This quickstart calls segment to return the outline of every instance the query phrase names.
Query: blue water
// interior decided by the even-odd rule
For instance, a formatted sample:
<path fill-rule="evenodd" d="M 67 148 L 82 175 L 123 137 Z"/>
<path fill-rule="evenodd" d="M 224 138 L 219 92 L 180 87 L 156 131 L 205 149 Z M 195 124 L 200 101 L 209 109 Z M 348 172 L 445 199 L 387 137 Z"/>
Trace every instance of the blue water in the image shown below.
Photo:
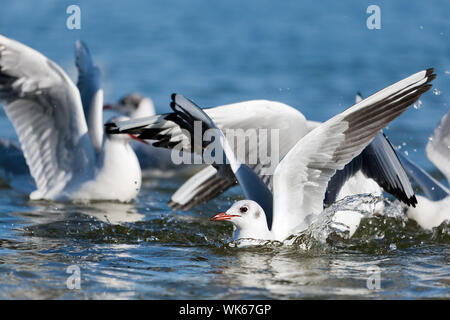
<path fill-rule="evenodd" d="M 437 177 L 441 178 L 423 154 L 427 138 L 449 107 L 450 69 L 450 3 L 445 0 L 431 1 L 241 1 L 234 0 L 220 1 L 193 0 L 187 1 L 76 1 L 81 9 L 81 30 L 68 30 L 66 9 L 73 1 L 23 1 L 3 0 L 0 15 L 0 33 L 29 45 L 56 62 L 75 80 L 74 43 L 77 39 L 85 40 L 102 71 L 106 101 L 114 101 L 133 90 L 152 97 L 158 112 L 168 112 L 170 93 L 179 92 L 206 107 L 253 99 L 267 99 L 281 101 L 300 109 L 308 119 L 325 120 L 352 104 L 356 90 L 366 96 L 423 68 L 434 67 L 438 77 L 432 84 L 438 91 L 425 93 L 418 109 L 412 107 L 390 125 L 386 132 L 393 144 Z M 448 226 L 426 233 L 411 221 L 389 220 L 403 238 L 389 234 L 385 221 L 374 218 L 367 220 L 385 231 L 384 240 L 380 240 L 376 230 L 362 231 L 353 241 L 345 240 L 328 243 L 313 250 L 268 246 L 249 249 L 231 248 L 227 246 L 232 230 L 228 225 L 212 224 L 207 218 L 228 208 L 233 201 L 243 197 L 238 187 L 209 203 L 187 212 L 171 211 L 166 204 L 171 195 L 184 180 L 180 177 L 146 179 L 138 199 L 132 204 L 104 203 L 81 205 L 28 201 L 27 195 L 11 187 L 6 178 L 0 184 L 0 298 L 200 298 L 372 298 L 448 298 L 450 279 Z M 381 30 L 368 30 L 366 9 L 372 3 L 381 7 Z M 366 288 L 367 268 L 373 265 L 381 267 L 381 289 L 373 291 Z M 71 265 L 79 266 L 81 273 L 81 290 L 68 290 L 66 268 Z M 11 124 L 0 110 L 0 138 L 17 139 Z"/>

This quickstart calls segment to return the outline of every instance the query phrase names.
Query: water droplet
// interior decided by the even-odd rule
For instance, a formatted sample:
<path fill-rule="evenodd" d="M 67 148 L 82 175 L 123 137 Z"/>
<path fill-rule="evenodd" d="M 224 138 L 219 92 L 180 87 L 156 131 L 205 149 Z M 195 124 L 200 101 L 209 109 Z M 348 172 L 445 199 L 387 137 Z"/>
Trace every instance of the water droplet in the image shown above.
<path fill-rule="evenodd" d="M 433 93 L 436 95 L 440 95 L 441 94 L 441 90 L 440 92 L 439 90 L 435 88 L 434 90 L 433 88 Z"/>
<path fill-rule="evenodd" d="M 393 243 L 392 242 L 389 246 L 390 249 L 392 250 L 396 250 L 397 248 L 395 244 Z"/>
<path fill-rule="evenodd" d="M 406 146 L 406 142 L 404 142 L 403 141 L 402 146 Z"/>
<path fill-rule="evenodd" d="M 450 75 L 450 71 L 448 70 L 446 70 L 445 73 L 446 75 Z"/>
<path fill-rule="evenodd" d="M 407 157 L 409 155 L 408 151 L 405 150 L 404 152 Z"/>
<path fill-rule="evenodd" d="M 422 31 L 424 27 L 421 25 L 419 27 Z"/>
<path fill-rule="evenodd" d="M 429 141 L 433 141 L 433 137 L 429 137 L 428 139 Z"/>
<path fill-rule="evenodd" d="M 415 103 L 414 103 L 413 107 L 417 110 L 421 108 L 422 104 L 422 102 L 423 101 L 419 100 Z"/>

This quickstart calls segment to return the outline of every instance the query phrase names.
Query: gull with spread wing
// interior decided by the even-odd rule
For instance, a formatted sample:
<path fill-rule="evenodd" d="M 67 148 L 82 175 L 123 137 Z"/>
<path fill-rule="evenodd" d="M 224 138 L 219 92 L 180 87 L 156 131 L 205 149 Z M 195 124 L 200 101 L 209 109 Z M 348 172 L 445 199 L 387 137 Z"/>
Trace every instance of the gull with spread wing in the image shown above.
<path fill-rule="evenodd" d="M 136 156 L 128 144 L 133 135 L 113 136 L 103 134 L 102 112 L 103 108 L 103 92 L 100 85 L 100 74 L 98 69 L 93 63 L 88 50 L 81 42 L 77 43 L 78 88 L 58 65 L 38 52 L 18 42 L 0 35 L 0 100 L 17 133 L 26 161 L 38 189 L 29 194 L 32 200 L 42 199 L 63 201 L 68 200 L 109 200 L 130 201 L 137 195 L 141 184 L 141 173 Z M 126 116 L 115 120 L 127 120 Z"/>
<path fill-rule="evenodd" d="M 301 138 L 322 123 L 315 121 L 308 121 L 301 112 L 283 103 L 264 100 L 253 100 L 216 107 L 203 109 L 217 127 L 223 131 L 229 142 L 233 142 L 234 136 L 226 134 L 230 131 L 244 135 L 244 141 L 246 132 L 257 132 L 278 130 L 279 136 L 277 148 L 272 149 L 270 140 L 257 138 L 255 143 L 246 143 L 245 153 L 237 152 L 237 144 L 233 143 L 233 149 L 239 161 L 247 164 L 272 191 L 273 175 L 268 174 L 260 155 L 267 155 L 269 149 L 272 153 L 280 152 L 275 157 L 271 156 L 271 162 L 276 165 Z M 347 196 L 365 193 L 377 196 L 382 194 L 383 190 L 392 194 L 406 204 L 414 206 L 416 199 L 410 182 L 390 143 L 383 134 L 379 133 L 375 138 L 364 150 L 341 170 L 337 171 L 328 184 L 324 205 L 327 206 Z M 184 114 L 175 112 L 117 123 L 108 123 L 108 133 L 132 133 L 143 139 L 155 139 L 154 146 L 168 148 L 177 148 L 181 144 L 184 150 L 192 151 L 195 125 L 186 124 Z M 207 166 L 189 179 L 173 194 L 169 205 L 174 209 L 186 210 L 209 201 L 237 183 L 237 179 L 228 166 L 214 164 Z M 257 163 L 251 163 L 247 160 L 256 155 Z M 382 204 L 376 210 L 382 212 Z"/>

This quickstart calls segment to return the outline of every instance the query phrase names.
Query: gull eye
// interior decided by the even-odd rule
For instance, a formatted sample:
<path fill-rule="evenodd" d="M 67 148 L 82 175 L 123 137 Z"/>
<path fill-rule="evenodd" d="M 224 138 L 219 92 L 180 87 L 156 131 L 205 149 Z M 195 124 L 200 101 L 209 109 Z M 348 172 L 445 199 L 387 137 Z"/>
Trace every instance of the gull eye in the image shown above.
<path fill-rule="evenodd" d="M 242 213 L 246 213 L 248 211 L 248 207 L 244 206 L 242 207 L 240 207 L 240 212 Z"/>

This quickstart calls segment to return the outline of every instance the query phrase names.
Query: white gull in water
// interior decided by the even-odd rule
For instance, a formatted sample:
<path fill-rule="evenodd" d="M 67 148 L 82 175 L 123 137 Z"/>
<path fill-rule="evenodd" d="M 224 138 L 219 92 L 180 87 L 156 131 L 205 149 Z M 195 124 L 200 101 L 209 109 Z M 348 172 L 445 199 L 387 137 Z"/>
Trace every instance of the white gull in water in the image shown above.
<path fill-rule="evenodd" d="M 0 98 L 5 110 L 17 133 L 24 155 L 37 189 L 30 194 L 30 199 L 65 200 L 109 200 L 130 201 L 137 195 L 141 184 L 141 173 L 136 156 L 128 143 L 133 137 L 129 135 L 117 136 L 104 135 L 102 119 L 103 101 L 103 91 L 100 85 L 100 74 L 98 69 L 93 63 L 86 47 L 81 43 L 77 43 L 77 66 L 79 71 L 78 88 L 58 65 L 38 52 L 18 42 L 0 35 Z"/>
<path fill-rule="evenodd" d="M 408 217 L 414 220 L 424 229 L 431 229 L 441 224 L 446 220 L 450 221 L 450 190 L 432 177 L 423 169 L 409 159 L 409 157 L 399 153 L 399 157 L 407 171 L 418 184 L 426 196 L 417 196 L 418 203 L 415 208 L 407 208 L 406 212 Z M 450 109 L 443 117 L 438 125 L 435 129 L 433 135 L 429 140 L 426 147 L 426 154 L 428 158 L 442 173 L 450 184 Z"/>
<path fill-rule="evenodd" d="M 260 198 L 263 193 L 259 179 L 236 160 L 231 151 L 227 147 L 224 138 L 225 152 L 248 200 L 243 200 L 236 203 L 227 211 L 214 216 L 212 220 L 226 220 L 232 222 L 235 227 L 234 239 L 249 238 L 276 240 L 283 240 L 293 233 L 306 229 L 323 208 L 323 199 L 328 182 L 337 170 L 341 169 L 365 148 L 381 129 L 403 112 L 425 92 L 432 86 L 428 83 L 435 78 L 432 68 L 415 74 L 380 91 L 327 121 L 309 133 L 293 147 L 277 166 L 274 176 L 273 202 L 268 204 Z M 273 219 L 267 219 L 267 209 L 271 212 Z"/>
<path fill-rule="evenodd" d="M 235 227 L 234 239 L 247 238 L 270 240 L 283 240 L 291 234 L 305 229 L 323 209 L 323 203 L 328 183 L 337 170 L 342 170 L 346 164 L 359 155 L 385 125 L 394 119 L 431 87 L 428 83 L 435 78 L 432 68 L 415 74 L 380 91 L 320 125 L 307 134 L 294 145 L 277 166 L 273 178 L 273 193 L 255 172 L 237 159 L 226 138 L 210 117 L 192 102 L 179 95 L 173 95 L 171 106 L 177 115 L 186 122 L 186 126 L 193 126 L 194 122 L 200 120 L 207 129 L 216 129 L 220 134 L 219 139 L 227 161 L 221 166 L 229 166 L 239 182 L 247 199 L 238 202 L 226 212 L 214 216 L 211 220 L 226 220 L 232 222 Z M 135 130 L 137 121 L 130 121 L 123 123 L 107 123 L 108 131 L 112 133 L 122 133 Z M 140 136 L 145 139 L 145 132 Z"/>

